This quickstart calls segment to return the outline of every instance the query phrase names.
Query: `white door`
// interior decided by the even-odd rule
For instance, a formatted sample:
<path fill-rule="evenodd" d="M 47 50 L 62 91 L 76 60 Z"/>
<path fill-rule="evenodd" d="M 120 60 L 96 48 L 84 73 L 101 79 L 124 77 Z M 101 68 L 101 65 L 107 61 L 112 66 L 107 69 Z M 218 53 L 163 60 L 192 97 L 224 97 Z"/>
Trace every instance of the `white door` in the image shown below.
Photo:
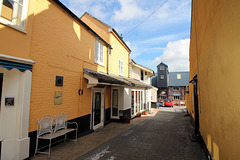
<path fill-rule="evenodd" d="M 99 128 L 103 126 L 104 122 L 104 98 L 105 100 L 104 95 L 104 89 L 93 89 L 93 128 L 94 130 Z"/>

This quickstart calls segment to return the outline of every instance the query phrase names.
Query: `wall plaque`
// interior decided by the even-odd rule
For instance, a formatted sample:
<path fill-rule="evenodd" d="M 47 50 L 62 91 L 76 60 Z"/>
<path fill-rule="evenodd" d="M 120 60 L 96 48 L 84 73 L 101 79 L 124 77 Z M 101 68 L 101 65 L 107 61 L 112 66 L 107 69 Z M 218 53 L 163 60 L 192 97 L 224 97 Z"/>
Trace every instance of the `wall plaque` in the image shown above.
<path fill-rule="evenodd" d="M 5 106 L 14 106 L 14 97 L 5 97 Z"/>
<path fill-rule="evenodd" d="M 62 91 L 55 91 L 54 101 L 54 105 L 58 105 L 62 104 Z"/>

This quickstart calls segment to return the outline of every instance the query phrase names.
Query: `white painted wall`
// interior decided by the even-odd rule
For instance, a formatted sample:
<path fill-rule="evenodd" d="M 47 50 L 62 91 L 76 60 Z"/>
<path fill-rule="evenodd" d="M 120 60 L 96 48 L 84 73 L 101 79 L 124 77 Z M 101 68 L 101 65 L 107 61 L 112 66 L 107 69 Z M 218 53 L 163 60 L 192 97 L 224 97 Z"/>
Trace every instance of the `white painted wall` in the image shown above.
<path fill-rule="evenodd" d="M 0 116 L 0 138 L 2 141 L 2 152 L 1 159 L 5 160 L 18 160 L 27 158 L 29 155 L 29 139 L 28 135 L 29 121 L 30 97 L 31 91 L 31 86 L 32 72 L 28 70 L 24 72 L 20 72 L 19 70 L 15 69 L 8 71 L 7 69 L 0 67 L 0 73 L 3 73 L 3 83 L 2 96 Z M 5 106 L 5 96 L 11 96 L 15 97 L 14 106 Z"/>
<path fill-rule="evenodd" d="M 131 91 L 130 93 L 131 89 L 129 88 L 124 88 L 124 110 L 130 109 L 131 107 Z"/>

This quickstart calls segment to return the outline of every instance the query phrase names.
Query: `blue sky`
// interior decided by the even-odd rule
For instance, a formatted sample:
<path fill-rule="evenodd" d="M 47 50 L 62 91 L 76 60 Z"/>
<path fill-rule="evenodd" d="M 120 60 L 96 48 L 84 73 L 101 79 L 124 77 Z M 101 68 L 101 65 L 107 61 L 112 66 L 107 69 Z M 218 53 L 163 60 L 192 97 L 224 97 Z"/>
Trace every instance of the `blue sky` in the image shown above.
<path fill-rule="evenodd" d="M 161 61 L 168 65 L 171 72 L 176 71 L 189 71 L 189 52 L 190 34 L 191 12 L 191 0 L 138 0 L 59 0 L 64 4 L 73 12 L 78 16 L 81 17 L 85 11 L 86 11 L 100 20 L 114 28 L 118 33 L 123 35 L 123 39 L 128 45 L 132 51 L 131 56 L 130 57 L 134 59 L 134 61 L 155 71 L 156 71 L 156 67 Z M 132 31 L 137 25 L 138 27 Z"/>

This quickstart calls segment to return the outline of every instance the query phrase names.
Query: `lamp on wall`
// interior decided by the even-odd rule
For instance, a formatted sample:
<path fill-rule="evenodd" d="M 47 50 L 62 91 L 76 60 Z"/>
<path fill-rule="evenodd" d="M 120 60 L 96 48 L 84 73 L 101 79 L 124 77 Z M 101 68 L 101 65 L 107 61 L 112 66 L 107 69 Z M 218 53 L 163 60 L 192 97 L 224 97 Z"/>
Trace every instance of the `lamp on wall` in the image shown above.
<path fill-rule="evenodd" d="M 78 92 L 79 95 L 82 95 L 83 93 L 83 89 L 79 89 Z"/>

